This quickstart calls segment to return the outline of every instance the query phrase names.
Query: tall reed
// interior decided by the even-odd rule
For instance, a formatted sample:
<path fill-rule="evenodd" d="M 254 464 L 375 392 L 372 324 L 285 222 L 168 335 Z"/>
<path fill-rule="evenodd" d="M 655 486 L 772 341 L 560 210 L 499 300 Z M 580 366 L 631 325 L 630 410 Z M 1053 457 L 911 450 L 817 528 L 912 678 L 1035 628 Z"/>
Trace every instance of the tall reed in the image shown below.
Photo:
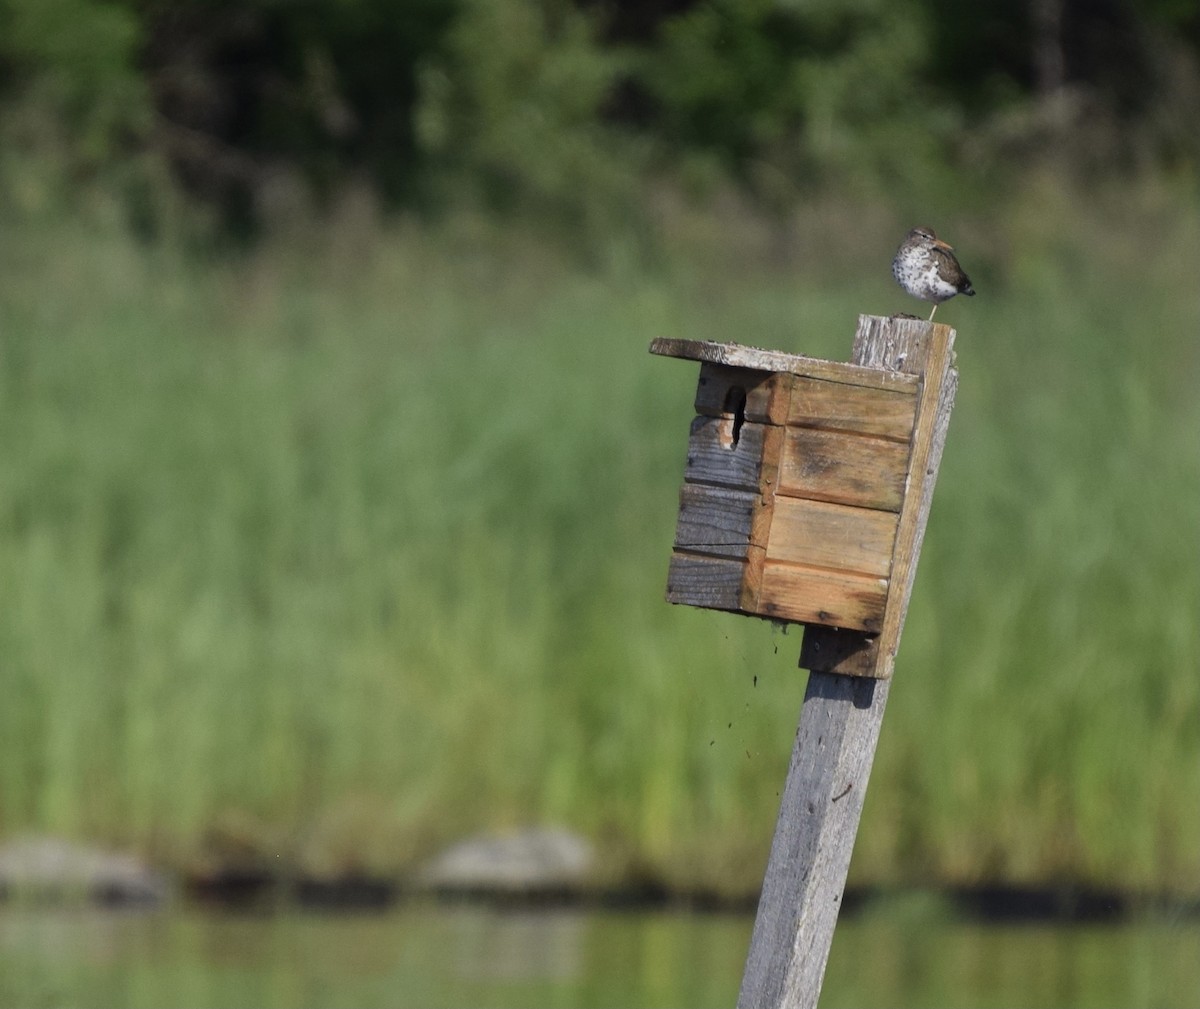
<path fill-rule="evenodd" d="M 746 893 L 759 885 L 803 688 L 798 637 L 735 616 L 670 608 L 662 597 L 695 376 L 691 367 L 646 354 L 654 335 L 730 340 L 845 359 L 857 314 L 911 310 L 886 273 L 899 222 L 882 212 L 859 229 L 826 213 L 782 261 L 748 228 L 673 248 L 649 265 L 615 245 L 610 263 L 581 266 L 518 229 L 343 222 L 221 262 L 140 246 L 114 229 L 60 221 L 12 227 L 0 253 L 0 562 L 7 604 L 0 609 L 0 836 L 38 830 L 131 845 L 175 866 L 254 859 L 317 873 L 400 872 L 462 833 L 534 823 L 563 823 L 597 840 L 608 879 L 651 878 L 682 887 Z M 1200 208 L 1150 186 L 1125 218 L 1055 188 L 1032 188 L 1005 213 L 948 228 L 981 294 L 938 318 L 957 327 L 961 387 L 852 872 L 856 882 L 1073 881 L 1195 893 L 1200 875 L 1200 513 L 1199 300 L 1190 267 L 1200 260 Z"/>

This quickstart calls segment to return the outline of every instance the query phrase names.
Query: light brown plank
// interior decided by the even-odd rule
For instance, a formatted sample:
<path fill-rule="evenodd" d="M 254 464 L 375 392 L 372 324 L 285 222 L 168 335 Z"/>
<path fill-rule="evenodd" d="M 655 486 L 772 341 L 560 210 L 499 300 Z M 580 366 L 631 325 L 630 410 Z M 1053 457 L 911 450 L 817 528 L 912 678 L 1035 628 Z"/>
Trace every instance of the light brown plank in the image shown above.
<path fill-rule="evenodd" d="M 920 382 L 915 375 L 855 364 L 829 361 L 737 344 L 669 338 L 658 338 L 652 341 L 649 349 L 652 354 L 753 369 L 768 372 L 785 372 L 858 386 L 883 389 L 914 390 Z"/>
<path fill-rule="evenodd" d="M 768 561 L 764 565 L 758 603 L 759 612 L 770 618 L 821 624 L 871 632 L 878 631 L 882 624 L 887 594 L 888 579 L 877 577 Z"/>
<path fill-rule="evenodd" d="M 902 569 L 898 564 L 893 573 L 887 608 L 899 607 L 892 618 L 898 621 L 893 633 L 888 630 L 886 615 L 883 633 L 868 637 L 853 632 L 820 626 L 806 628 L 802 644 L 799 666 L 814 672 L 870 677 L 888 677 L 894 670 L 894 661 L 930 507 L 957 387 L 958 371 L 948 367 L 937 404 L 932 441 L 920 493 L 922 514 L 916 515 L 914 527 L 907 531 L 904 547 L 898 540 L 895 552 L 897 559 L 903 548 L 911 561 Z"/>
<path fill-rule="evenodd" d="M 890 573 L 898 517 L 895 513 L 780 495 L 776 497 L 766 560 L 806 564 L 887 578 Z"/>
<path fill-rule="evenodd" d="M 745 568 L 745 562 L 732 559 L 711 557 L 674 551 L 671 557 L 668 575 L 666 597 L 668 602 L 708 608 L 735 611 L 739 609 Z"/>
<path fill-rule="evenodd" d="M 766 550 L 762 547 L 752 544 L 748 549 L 746 562 L 738 608 L 743 613 L 754 615 L 759 614 L 759 605 Z"/>
<path fill-rule="evenodd" d="M 759 475 L 759 488 L 764 497 L 764 502 L 769 504 L 771 499 L 777 494 L 779 486 L 779 474 L 782 461 L 784 443 L 787 427 L 771 425 L 764 425 L 762 429 L 763 444 L 762 451 L 762 459 Z"/>
<path fill-rule="evenodd" d="M 702 363 L 697 388 L 695 407 L 697 413 L 710 416 L 733 416 L 740 399 L 745 420 L 762 423 L 783 424 L 787 420 L 789 393 L 793 376 L 785 373 L 773 373 L 706 363 Z"/>
<path fill-rule="evenodd" d="M 899 512 L 903 500 L 909 450 L 907 444 L 876 438 L 843 433 L 788 427 L 785 434 L 779 477 L 778 494 Z"/>
<path fill-rule="evenodd" d="M 911 390 L 900 391 L 848 386 L 838 383 L 804 377 L 796 377 L 793 382 L 787 416 L 788 424 L 876 435 L 906 442 L 910 439 L 915 419 L 916 397 Z"/>

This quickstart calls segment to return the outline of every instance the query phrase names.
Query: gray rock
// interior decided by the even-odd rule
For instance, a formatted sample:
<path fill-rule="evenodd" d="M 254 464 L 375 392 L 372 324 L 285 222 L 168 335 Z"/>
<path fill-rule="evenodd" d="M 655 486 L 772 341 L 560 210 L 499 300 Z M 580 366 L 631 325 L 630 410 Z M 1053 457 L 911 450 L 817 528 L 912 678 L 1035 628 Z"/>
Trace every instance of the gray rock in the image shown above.
<path fill-rule="evenodd" d="M 25 837 L 0 846 L 0 898 L 61 902 L 93 902 L 105 904 L 160 904 L 169 897 L 170 887 L 166 878 L 133 856 L 104 851 L 51 837 Z"/>
<path fill-rule="evenodd" d="M 465 840 L 452 846 L 426 864 L 416 875 L 417 885 L 437 890 L 484 891 L 507 893 L 533 893 L 576 888 L 585 884 L 595 865 L 595 854 L 589 841 L 564 830 L 528 829 L 507 835 L 483 835 Z"/>

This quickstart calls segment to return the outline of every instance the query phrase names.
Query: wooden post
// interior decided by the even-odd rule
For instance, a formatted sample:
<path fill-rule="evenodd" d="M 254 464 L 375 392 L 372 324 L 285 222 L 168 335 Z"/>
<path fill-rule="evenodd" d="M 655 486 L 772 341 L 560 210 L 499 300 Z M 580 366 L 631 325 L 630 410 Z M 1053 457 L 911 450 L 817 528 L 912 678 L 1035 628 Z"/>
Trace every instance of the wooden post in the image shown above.
<path fill-rule="evenodd" d="M 862 316 L 855 338 L 852 361 L 858 365 L 919 375 L 921 381 L 906 494 L 898 521 L 891 583 L 879 635 L 816 625 L 806 627 L 800 665 L 811 670 L 737 1005 L 741 1009 L 813 1007 L 817 1004 L 889 691 L 892 666 L 903 625 L 957 384 L 953 360 L 954 331 L 943 325 L 916 320 Z"/>

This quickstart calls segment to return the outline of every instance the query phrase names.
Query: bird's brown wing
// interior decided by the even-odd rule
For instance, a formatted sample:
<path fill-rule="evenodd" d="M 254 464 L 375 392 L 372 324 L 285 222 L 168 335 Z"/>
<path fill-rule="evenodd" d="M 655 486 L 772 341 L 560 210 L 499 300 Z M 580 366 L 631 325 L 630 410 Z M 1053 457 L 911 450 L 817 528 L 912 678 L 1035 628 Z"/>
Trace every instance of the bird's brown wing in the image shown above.
<path fill-rule="evenodd" d="M 938 265 L 938 273 L 944 280 L 960 290 L 964 285 L 970 286 L 970 282 L 948 245 L 945 249 L 935 246 L 930 250 Z"/>

